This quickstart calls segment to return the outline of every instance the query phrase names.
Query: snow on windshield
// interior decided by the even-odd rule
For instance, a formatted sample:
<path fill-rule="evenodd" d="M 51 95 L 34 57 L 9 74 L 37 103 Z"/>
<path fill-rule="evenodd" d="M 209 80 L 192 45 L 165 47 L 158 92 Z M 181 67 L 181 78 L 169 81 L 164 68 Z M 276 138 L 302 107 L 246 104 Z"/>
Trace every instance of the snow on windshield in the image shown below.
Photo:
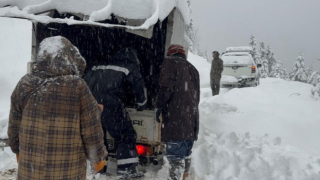
<path fill-rule="evenodd" d="M 221 58 L 223 60 L 224 64 L 251 64 L 252 62 L 252 56 L 250 54 L 246 53 L 226 53 L 228 54 L 224 54 Z"/>
<path fill-rule="evenodd" d="M 89 16 L 89 20 L 85 24 L 94 24 L 94 21 L 99 21 L 109 19 L 111 14 L 130 19 L 146 19 L 145 23 L 137 29 L 147 29 L 159 20 L 161 21 L 165 19 L 176 6 L 180 11 L 186 24 L 190 23 L 189 14 L 189 10 L 187 2 L 184 0 L 112 0 L 97 0 L 93 1 L 81 0 L 9 0 L 2 0 L 0 3 L 0 7 L 11 5 L 11 8 L 0 8 L 0 15 L 4 17 L 17 17 L 31 19 L 43 23 L 57 22 L 71 24 L 84 24 L 78 21 L 71 19 L 66 19 L 54 20 L 51 18 L 43 16 L 36 16 L 36 14 L 55 9 L 61 13 L 66 12 L 83 14 Z"/>

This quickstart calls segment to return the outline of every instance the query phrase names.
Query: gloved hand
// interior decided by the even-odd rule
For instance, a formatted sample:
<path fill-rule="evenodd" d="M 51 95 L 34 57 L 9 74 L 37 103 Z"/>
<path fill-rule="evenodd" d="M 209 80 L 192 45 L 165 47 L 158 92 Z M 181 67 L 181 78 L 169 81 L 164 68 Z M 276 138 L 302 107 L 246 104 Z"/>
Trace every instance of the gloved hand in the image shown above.
<path fill-rule="evenodd" d="M 156 116 L 156 120 L 159 124 L 160 122 L 160 116 L 163 110 L 162 108 L 156 108 L 155 111 Z"/>
<path fill-rule="evenodd" d="M 19 154 L 16 154 L 16 158 L 18 164 L 19 162 Z"/>
<path fill-rule="evenodd" d="M 93 164 L 94 172 L 95 173 L 96 173 L 102 170 L 106 164 L 106 160 L 102 160 L 104 161 L 101 161 L 95 164 Z"/>
<path fill-rule="evenodd" d="M 104 107 L 104 105 L 102 104 L 98 104 L 99 109 L 100 107 L 101 113 L 103 111 Z"/>

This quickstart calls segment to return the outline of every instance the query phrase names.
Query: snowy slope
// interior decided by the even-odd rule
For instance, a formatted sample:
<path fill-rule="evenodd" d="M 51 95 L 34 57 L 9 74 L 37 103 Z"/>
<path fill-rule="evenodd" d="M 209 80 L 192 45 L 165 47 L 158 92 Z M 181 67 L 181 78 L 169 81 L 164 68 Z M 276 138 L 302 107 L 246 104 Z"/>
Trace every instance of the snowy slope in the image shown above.
<path fill-rule="evenodd" d="M 227 89 L 222 89 L 219 96 L 212 97 L 209 80 L 209 65 L 205 59 L 196 56 L 189 53 L 189 61 L 196 66 L 199 71 L 201 79 L 200 126 L 200 136 L 194 147 L 193 155 L 194 179 L 203 179 L 210 180 L 214 179 L 223 180 L 230 180 L 243 179 L 247 180 L 276 179 L 320 179 L 320 143 L 318 139 L 320 136 L 320 102 L 312 99 L 310 95 L 311 85 L 297 82 L 289 82 L 279 79 L 261 79 L 261 83 L 258 87 Z"/>
<path fill-rule="evenodd" d="M 295 82 L 289 82 L 279 79 L 262 79 L 259 87 L 248 88 L 222 89 L 219 96 L 212 97 L 209 82 L 210 65 L 205 59 L 189 53 L 188 57 L 190 62 L 195 65 L 200 74 L 201 93 L 200 112 L 200 131 L 199 138 L 194 147 L 192 157 L 192 173 L 189 180 L 283 180 L 291 179 L 298 180 L 320 179 L 320 143 L 318 139 L 320 135 L 320 101 L 313 100 L 310 96 L 311 85 Z M 10 95 L 19 78 L 25 74 L 26 63 L 30 58 L 30 45 L 29 33 L 23 33 L 22 29 L 30 25 L 24 21 L 9 20 L 0 18 L 0 24 L 6 26 L 12 26 L 10 33 L 0 29 L 0 46 L 4 53 L 0 53 L 0 76 L 1 80 L 0 93 L 0 137 L 6 137 Z M 0 179 L 4 179 L 4 173 L 11 169 L 17 168 L 15 156 L 9 148 L 1 149 L 4 144 L 0 142 Z M 145 174 L 145 180 L 154 179 L 164 180 L 167 176 L 168 164 L 165 164 L 158 173 L 154 167 L 149 167 L 150 171 Z M 107 179 L 104 175 L 95 179 Z M 88 174 L 88 179 L 92 179 L 92 175 Z M 13 30 L 18 28 L 19 34 Z M 1 36 L 4 32 L 9 36 Z"/>
<path fill-rule="evenodd" d="M 27 70 L 27 62 L 31 60 L 31 34 L 32 26 L 31 22 L 26 20 L 16 19 L 2 18 L 0 17 L 0 57 L 0 122 L 0 139 L 7 138 L 7 130 L 8 112 L 10 108 L 10 97 L 13 90 L 16 85 L 22 76 L 26 74 Z"/>

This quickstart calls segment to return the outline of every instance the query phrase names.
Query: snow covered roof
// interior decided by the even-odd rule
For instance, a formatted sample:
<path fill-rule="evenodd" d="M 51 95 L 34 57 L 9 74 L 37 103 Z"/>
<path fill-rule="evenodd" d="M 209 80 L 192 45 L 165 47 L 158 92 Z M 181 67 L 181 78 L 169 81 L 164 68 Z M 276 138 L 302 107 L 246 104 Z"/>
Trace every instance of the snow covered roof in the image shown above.
<path fill-rule="evenodd" d="M 253 48 L 249 46 L 241 46 L 237 47 L 230 47 L 226 48 L 226 52 L 252 52 L 253 50 Z"/>
<path fill-rule="evenodd" d="M 174 8 L 179 9 L 186 24 L 190 23 L 189 14 L 189 9 L 186 0 L 96 0 L 92 1 L 84 0 L 0 0 L 0 12 L 0 17 L 15 17 L 28 19 L 46 24 L 51 22 L 60 23 L 65 23 L 71 25 L 79 24 L 86 25 L 93 25 L 107 27 L 121 27 L 129 29 L 147 29 L 151 26 L 157 23 L 158 20 L 162 21 L 167 17 Z M 145 20 L 143 24 L 139 26 L 132 26 L 108 24 L 96 22 L 111 18 L 111 14 L 128 19 L 132 19 Z M 41 15 L 40 14 L 54 9 L 61 13 L 65 13 L 65 12 L 85 15 L 88 17 L 86 21 L 73 20 L 73 18 L 59 19 Z"/>
<path fill-rule="evenodd" d="M 231 53 L 226 53 L 221 56 L 221 58 L 224 62 L 224 64 L 251 64 L 253 61 L 252 57 L 249 53 L 243 52 L 233 52 Z"/>

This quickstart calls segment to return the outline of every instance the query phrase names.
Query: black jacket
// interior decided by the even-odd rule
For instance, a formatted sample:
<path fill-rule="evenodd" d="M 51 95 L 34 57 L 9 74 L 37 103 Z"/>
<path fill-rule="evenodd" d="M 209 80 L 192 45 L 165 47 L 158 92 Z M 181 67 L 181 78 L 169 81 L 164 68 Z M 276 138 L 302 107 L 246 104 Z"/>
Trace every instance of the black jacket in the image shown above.
<path fill-rule="evenodd" d="M 199 117 L 198 106 L 200 98 L 200 89 L 199 74 L 195 67 L 185 59 L 183 55 L 178 54 L 165 58 L 161 67 L 160 77 L 159 80 L 160 88 L 156 103 L 156 108 L 163 108 L 163 122 L 161 134 L 162 134 L 162 141 L 166 142 L 170 141 L 193 140 L 197 140 L 199 129 Z"/>
<path fill-rule="evenodd" d="M 94 66 L 85 76 L 84 78 L 93 94 L 99 104 L 103 104 L 105 109 L 110 112 L 115 112 L 123 111 L 125 107 L 124 100 L 126 94 L 125 89 L 128 83 L 133 91 L 135 96 L 137 105 L 142 106 L 147 102 L 146 94 L 146 90 L 143 79 L 141 75 L 139 65 L 139 61 L 132 48 L 123 48 L 115 54 L 115 56 L 105 65 Z"/>

